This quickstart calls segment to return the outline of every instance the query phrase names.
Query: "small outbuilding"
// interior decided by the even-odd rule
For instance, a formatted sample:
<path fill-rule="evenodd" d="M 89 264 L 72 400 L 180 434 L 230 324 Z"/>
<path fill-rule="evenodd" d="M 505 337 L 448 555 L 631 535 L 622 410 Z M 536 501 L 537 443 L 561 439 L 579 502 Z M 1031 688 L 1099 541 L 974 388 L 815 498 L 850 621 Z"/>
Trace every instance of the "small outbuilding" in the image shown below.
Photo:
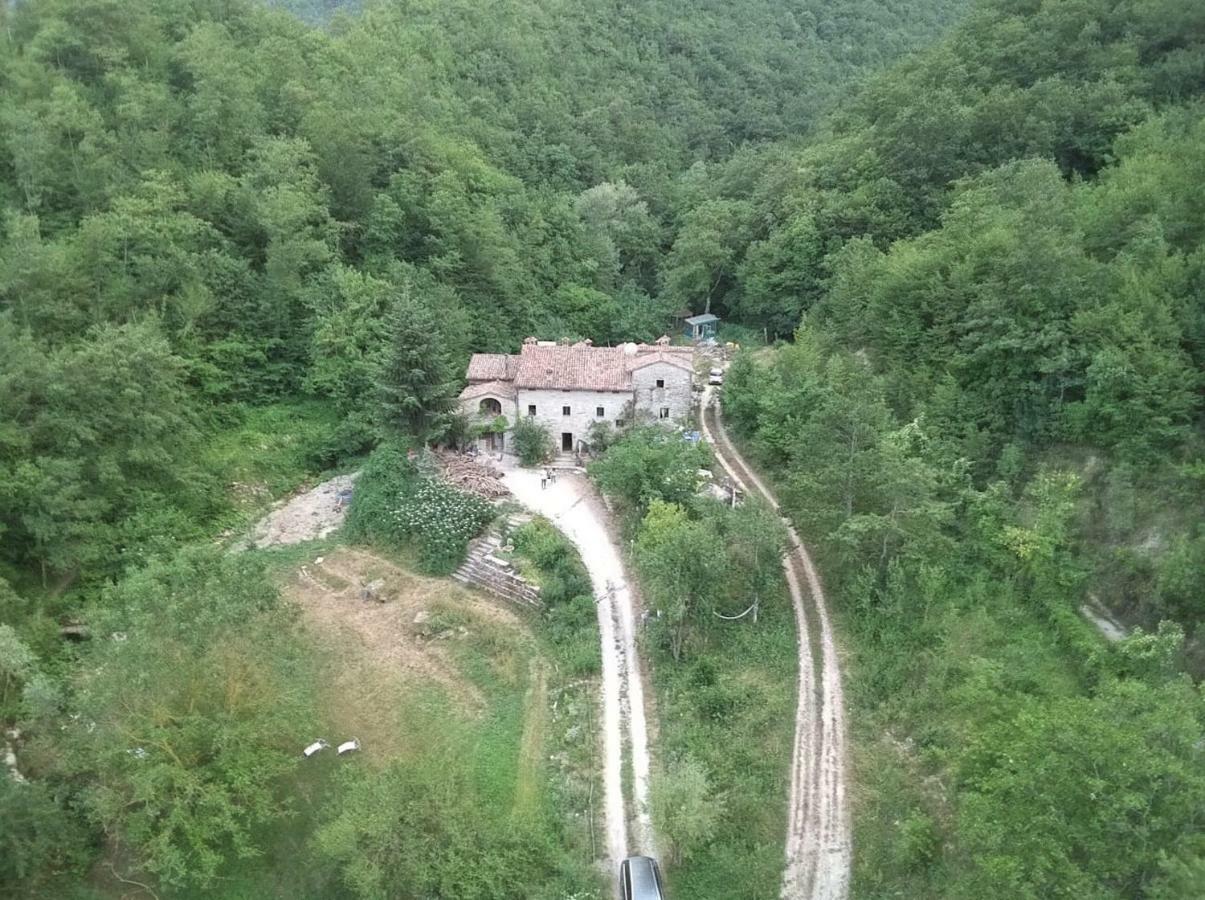
<path fill-rule="evenodd" d="M 720 318 L 713 314 L 707 313 L 694 316 L 685 319 L 685 335 L 692 340 L 702 340 L 715 337 Z"/>

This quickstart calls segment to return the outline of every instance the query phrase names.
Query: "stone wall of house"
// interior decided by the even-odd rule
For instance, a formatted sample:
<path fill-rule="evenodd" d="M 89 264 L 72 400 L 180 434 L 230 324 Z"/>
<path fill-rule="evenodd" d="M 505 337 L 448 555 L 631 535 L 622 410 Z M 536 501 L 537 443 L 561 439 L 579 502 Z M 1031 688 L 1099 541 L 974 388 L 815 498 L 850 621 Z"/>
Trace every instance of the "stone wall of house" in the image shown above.
<path fill-rule="evenodd" d="M 692 372 L 667 363 L 647 364 L 633 371 L 632 376 L 637 413 L 660 421 L 662 409 L 669 409 L 668 422 L 676 424 L 690 414 L 693 399 L 692 388 Z M 657 380 L 663 381 L 663 387 L 657 387 Z"/>
<path fill-rule="evenodd" d="M 518 389 L 518 415 L 525 418 L 528 414 L 528 406 L 536 406 L 535 418 L 547 427 L 554 441 L 556 449 L 560 452 L 562 445 L 562 433 L 573 433 L 575 450 L 579 441 L 589 441 L 589 427 L 597 421 L 609 422 L 613 427 L 617 419 L 623 417 L 625 405 L 631 401 L 630 392 L 609 392 Z M 603 408 L 604 413 L 601 417 L 596 414 L 599 407 Z M 563 407 L 569 407 L 569 415 L 563 415 Z"/>
<path fill-rule="evenodd" d="M 494 414 L 481 414 L 481 403 L 487 397 L 476 397 L 459 400 L 460 411 L 469 416 L 470 420 L 475 423 L 479 421 L 492 421 Z M 501 406 L 501 414 L 505 416 L 512 426 L 517 416 L 517 409 L 516 401 L 502 396 L 486 395 L 498 401 Z"/>

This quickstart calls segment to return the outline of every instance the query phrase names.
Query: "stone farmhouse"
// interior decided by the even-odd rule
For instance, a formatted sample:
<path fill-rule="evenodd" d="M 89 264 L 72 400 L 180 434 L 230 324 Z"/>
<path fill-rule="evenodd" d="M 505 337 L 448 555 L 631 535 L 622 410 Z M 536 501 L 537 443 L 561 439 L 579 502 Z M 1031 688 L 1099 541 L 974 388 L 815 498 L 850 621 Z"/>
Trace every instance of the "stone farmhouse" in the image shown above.
<path fill-rule="evenodd" d="M 526 339 L 519 354 L 473 354 L 466 373 L 468 384 L 459 396 L 460 409 L 480 424 L 505 416 L 509 427 L 521 417 L 531 417 L 546 426 L 560 452 L 579 452 L 589 448 L 591 427 L 600 422 L 616 426 L 637 419 L 649 419 L 672 426 L 688 416 L 692 406 L 693 348 L 670 346 L 667 337 L 652 345 L 629 343 L 613 347 L 595 347 L 588 341 L 571 344 Z M 483 434 L 478 443 L 483 450 L 500 451 L 506 447 L 507 432 Z"/>

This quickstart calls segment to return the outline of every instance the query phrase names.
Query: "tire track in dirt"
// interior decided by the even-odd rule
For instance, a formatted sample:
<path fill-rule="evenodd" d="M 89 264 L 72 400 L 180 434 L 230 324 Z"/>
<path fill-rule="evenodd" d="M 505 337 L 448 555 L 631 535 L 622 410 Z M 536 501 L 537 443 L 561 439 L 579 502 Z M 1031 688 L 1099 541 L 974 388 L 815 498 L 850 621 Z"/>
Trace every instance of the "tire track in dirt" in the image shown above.
<path fill-rule="evenodd" d="M 780 895 L 783 900 L 843 900 L 848 897 L 852 850 L 845 767 L 846 753 L 846 731 L 839 659 L 820 579 L 805 546 L 785 516 L 791 549 L 784 561 L 784 569 L 795 612 L 798 631 L 799 667 L 795 739 L 792 757 L 785 854 L 786 861 Z M 779 513 L 778 502 L 730 442 L 709 388 L 703 398 L 702 430 L 725 471 L 746 494 L 758 493 Z"/>

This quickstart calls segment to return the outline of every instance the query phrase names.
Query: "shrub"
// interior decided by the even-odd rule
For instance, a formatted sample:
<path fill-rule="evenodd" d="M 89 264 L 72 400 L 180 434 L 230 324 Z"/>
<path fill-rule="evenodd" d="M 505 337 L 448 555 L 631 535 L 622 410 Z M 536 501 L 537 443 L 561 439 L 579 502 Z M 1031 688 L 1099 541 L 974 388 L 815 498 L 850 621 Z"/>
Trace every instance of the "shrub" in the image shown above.
<path fill-rule="evenodd" d="M 494 510 L 491 504 L 480 498 L 460 491 L 440 481 L 423 478 L 413 492 L 399 497 L 389 512 L 399 533 L 411 539 L 417 546 L 422 567 L 433 574 L 449 574 L 463 560 L 469 540 L 494 518 Z"/>
<path fill-rule="evenodd" d="M 579 595 L 546 610 L 544 633 L 551 644 L 557 659 L 566 669 L 568 679 L 587 678 L 598 675 L 601 669 L 601 657 L 596 625 L 597 613 L 593 597 L 589 595 Z"/>
<path fill-rule="evenodd" d="M 352 540 L 393 544 L 401 543 L 405 536 L 398 531 L 398 523 L 390 513 L 398 497 L 407 496 L 416 489 L 419 475 L 414 465 L 407 457 L 406 448 L 399 443 L 387 443 L 380 446 L 369 456 L 357 481 L 351 505 L 346 519 L 345 533 Z"/>
<path fill-rule="evenodd" d="M 661 837 L 666 843 L 671 861 L 678 863 L 706 845 L 713 835 L 725 809 L 725 800 L 712 792 L 706 767 L 694 759 L 685 758 L 672 763 L 654 776 L 650 800 L 653 820 Z"/>
<path fill-rule="evenodd" d="M 516 550 L 534 563 L 540 572 L 541 598 L 547 606 L 551 607 L 581 595 L 592 596 L 592 588 L 588 575 L 568 542 L 547 521 L 537 519 L 515 530 L 512 537 Z"/>
<path fill-rule="evenodd" d="M 547 427 L 532 418 L 519 418 L 514 427 L 512 437 L 515 450 L 522 464 L 526 466 L 538 465 L 548 459 L 553 451 L 553 442 Z"/>
<path fill-rule="evenodd" d="M 357 482 L 346 524 L 346 533 L 352 539 L 394 546 L 413 546 L 418 550 L 420 566 L 431 574 L 447 574 L 454 570 L 463 558 L 470 539 L 481 531 L 494 517 L 493 507 L 485 500 L 462 492 L 441 481 L 423 476 L 408 458 L 405 448 L 401 444 L 389 443 L 377 448 L 366 463 Z"/>
<path fill-rule="evenodd" d="M 655 426 L 633 427 L 623 438 L 612 445 L 601 458 L 590 466 L 590 475 L 603 491 L 618 501 L 624 513 L 638 518 L 643 516 L 654 499 L 685 505 L 692 499 L 698 485 L 698 470 L 710 466 L 711 456 L 705 445 L 688 442 L 679 435 Z"/>

